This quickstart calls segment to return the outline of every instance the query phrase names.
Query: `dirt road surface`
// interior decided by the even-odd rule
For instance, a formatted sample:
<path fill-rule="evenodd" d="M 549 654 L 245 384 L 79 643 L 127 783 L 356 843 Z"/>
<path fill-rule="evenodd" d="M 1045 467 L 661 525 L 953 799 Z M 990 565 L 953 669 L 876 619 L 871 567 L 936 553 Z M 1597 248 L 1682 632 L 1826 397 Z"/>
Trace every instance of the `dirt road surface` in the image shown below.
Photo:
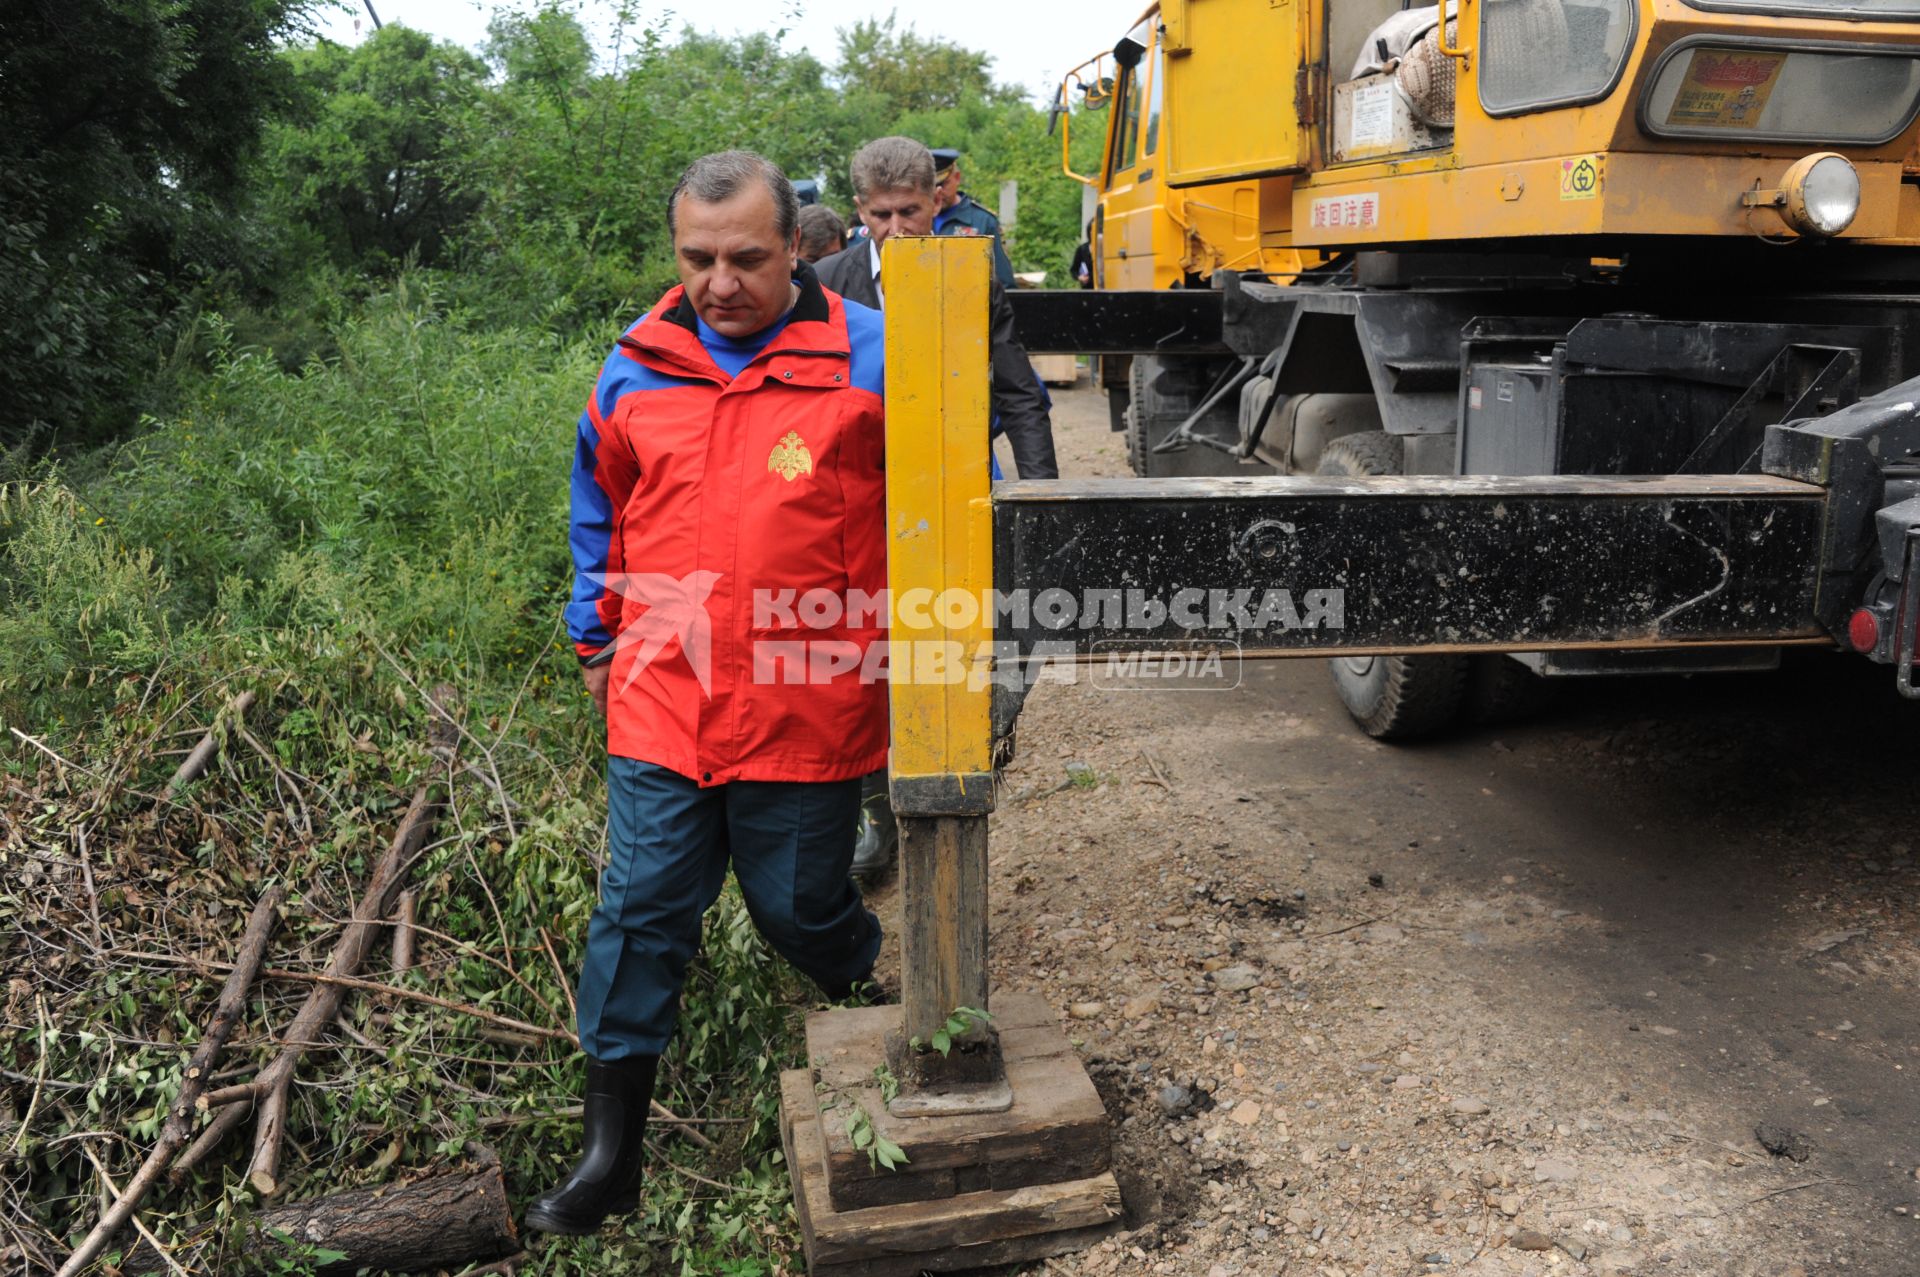
<path fill-rule="evenodd" d="M 992 828 L 992 962 L 998 987 L 1044 993 L 1068 1023 L 1113 1115 L 1130 1230 L 1092 1251 L 1019 1271 L 1077 1275 L 1647 1274 L 1920 1274 L 1920 877 L 1913 846 L 1920 840 L 1920 707 L 1899 702 L 1887 671 L 1821 658 L 1776 675 L 1596 682 L 1572 689 L 1541 718 L 1414 747 L 1378 745 L 1349 724 L 1320 660 L 1248 664 L 1235 691 L 1152 691 L 1044 682 L 1030 698 Z M 1055 394 L 1063 468 L 1070 475 L 1124 475 L 1124 452 L 1098 396 L 1083 388 Z M 897 885 L 885 882 L 874 902 L 897 922 Z"/>

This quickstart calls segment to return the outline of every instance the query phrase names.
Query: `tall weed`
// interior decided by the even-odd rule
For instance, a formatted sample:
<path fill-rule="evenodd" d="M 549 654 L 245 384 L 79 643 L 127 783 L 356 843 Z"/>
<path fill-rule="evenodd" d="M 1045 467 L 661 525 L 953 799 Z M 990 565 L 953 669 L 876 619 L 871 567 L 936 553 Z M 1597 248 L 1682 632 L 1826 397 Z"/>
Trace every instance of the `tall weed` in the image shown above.
<path fill-rule="evenodd" d="M 121 544 L 57 476 L 42 482 L 0 486 L 0 715 L 18 721 L 50 715 L 64 719 L 60 706 L 70 703 L 77 709 L 90 699 L 86 691 L 99 675 L 118 669 L 148 668 L 166 652 L 174 639 L 167 606 L 171 582 L 152 550 Z"/>

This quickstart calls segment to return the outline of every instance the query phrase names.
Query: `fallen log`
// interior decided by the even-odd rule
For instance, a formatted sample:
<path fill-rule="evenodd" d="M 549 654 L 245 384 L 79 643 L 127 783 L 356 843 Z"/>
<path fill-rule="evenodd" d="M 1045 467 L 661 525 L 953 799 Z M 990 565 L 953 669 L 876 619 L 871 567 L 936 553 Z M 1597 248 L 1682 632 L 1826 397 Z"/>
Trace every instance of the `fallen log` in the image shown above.
<path fill-rule="evenodd" d="M 498 1260 L 521 1249 L 499 1163 L 493 1160 L 478 1168 L 433 1174 L 409 1182 L 347 1192 L 269 1209 L 258 1216 L 257 1252 L 260 1258 L 296 1258 L 310 1246 L 342 1254 L 342 1258 L 312 1269 L 320 1277 L 365 1270 L 403 1272 L 456 1270 L 460 1266 Z M 294 1239 L 291 1248 L 274 1234 Z"/>
<path fill-rule="evenodd" d="M 256 694 L 252 691 L 245 691 L 232 698 L 168 782 L 165 789 L 166 797 L 171 798 L 182 788 L 203 774 L 219 750 L 219 725 L 222 718 L 232 721 L 242 718 L 255 702 Z"/>
<path fill-rule="evenodd" d="M 183 1075 L 181 1086 L 151 1153 L 124 1190 L 61 1267 L 55 1277 L 72 1277 L 92 1262 L 118 1234 L 187 1139 L 200 1097 L 226 1040 L 244 1008 L 249 988 L 263 963 L 285 889 L 275 886 L 260 898 L 243 933 L 235 963 L 217 1000 L 215 1013 Z"/>
<path fill-rule="evenodd" d="M 321 1277 L 340 1277 L 357 1272 L 456 1272 L 517 1255 L 521 1248 L 498 1157 L 485 1145 L 469 1144 L 473 1158 L 464 1166 L 425 1172 L 375 1187 L 356 1189 L 263 1210 L 247 1222 L 246 1254 L 230 1266 L 235 1272 L 298 1271 Z M 173 1266 L 154 1244 L 134 1245 L 121 1267 L 131 1275 L 158 1272 Z M 336 1252 L 340 1258 L 311 1266 L 313 1250 Z M 194 1256 L 183 1256 L 190 1267 L 199 1262 Z"/>
<path fill-rule="evenodd" d="M 351 979 L 361 969 L 392 912 L 416 854 L 426 842 L 441 809 L 441 787 L 431 779 L 419 786 L 384 855 L 373 869 L 367 887 L 331 955 L 324 975 L 332 979 L 315 985 L 284 1036 L 285 1046 L 256 1079 L 258 1121 L 247 1179 L 259 1194 L 270 1197 L 279 1191 L 278 1167 L 293 1076 L 306 1051 L 319 1043 L 321 1034 L 336 1017 L 345 994 L 345 986 L 331 981 Z M 449 717 L 436 722 L 429 739 L 435 756 L 449 759 L 456 741 Z M 435 689 L 434 699 L 444 707 L 451 694 L 445 689 Z"/>

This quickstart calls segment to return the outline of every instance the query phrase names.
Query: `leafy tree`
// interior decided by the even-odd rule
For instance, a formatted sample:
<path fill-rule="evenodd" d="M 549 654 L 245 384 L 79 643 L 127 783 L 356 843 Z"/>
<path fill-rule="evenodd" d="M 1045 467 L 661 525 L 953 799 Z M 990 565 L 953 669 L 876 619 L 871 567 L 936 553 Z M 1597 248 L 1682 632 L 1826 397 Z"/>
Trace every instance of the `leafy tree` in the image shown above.
<path fill-rule="evenodd" d="M 921 37 L 910 27 L 898 29 L 896 12 L 883 19 L 865 19 L 839 31 L 838 79 L 849 97 L 868 97 L 895 115 L 931 111 L 1017 99 L 1019 91 L 995 84 L 990 74 L 991 56 L 940 39 Z"/>
<path fill-rule="evenodd" d="M 844 190 L 846 163 L 855 149 L 874 137 L 898 132 L 934 146 L 960 149 L 970 194 L 995 210 L 1001 182 L 1019 183 L 1019 217 L 1006 234 L 1006 246 L 1017 271 L 1047 270 L 1050 285 L 1065 285 L 1072 252 L 1082 235 L 1080 186 L 1062 173 L 1058 140 L 1048 134 L 1046 114 L 1034 108 L 1016 88 L 993 81 L 989 56 L 940 39 L 922 37 L 890 16 L 842 29 L 834 79 L 844 94 L 840 122 L 843 157 L 834 168 L 839 190 Z"/>
<path fill-rule="evenodd" d="M 0 448 L 55 430 L 75 443 L 123 430 L 152 397 L 152 374 L 167 349 L 180 300 L 199 282 L 238 263 L 251 249 L 233 214 L 241 175 L 256 147 L 262 116 L 279 97 L 286 71 L 274 48 L 279 39 L 302 29 L 312 0 L 15 0 L 0 9 L 0 273 L 0 332 L 10 356 L 0 363 Z"/>
<path fill-rule="evenodd" d="M 580 21 L 581 0 L 535 0 L 495 14 L 481 57 L 392 24 L 352 49 L 322 41 L 275 48 L 298 34 L 309 0 L 16 0 L 0 12 L 0 265 L 0 328 L 16 357 L 0 368 L 0 449 L 49 424 L 76 443 L 122 431 L 197 357 L 180 321 L 205 305 L 223 312 L 239 345 L 269 345 L 289 369 L 340 353 L 330 333 L 410 261 L 437 273 L 448 304 L 485 325 L 535 325 L 562 336 L 627 320 L 672 281 L 664 202 L 681 169 L 699 153 L 743 145 L 767 154 L 796 177 L 825 178 L 830 201 L 848 207 L 845 172 L 851 153 L 870 138 L 899 131 L 963 150 L 973 191 L 991 205 L 1001 180 L 1020 182 L 1021 210 L 1008 242 L 1017 267 L 1053 271 L 1058 282 L 1079 233 L 1079 188 L 1060 175 L 1042 114 L 993 76 L 987 55 L 904 27 L 892 15 L 846 28 L 833 67 L 781 47 L 781 32 L 727 38 L 646 24 L 622 9 L 604 40 Z"/>
<path fill-rule="evenodd" d="M 529 13 L 498 9 L 488 25 L 488 38 L 482 53 L 510 85 L 540 84 L 560 102 L 580 94 L 593 69 L 593 51 L 584 27 L 572 13 L 556 7 L 545 7 Z"/>
<path fill-rule="evenodd" d="M 450 241 L 478 206 L 478 197 L 455 181 L 453 165 L 463 117 L 484 89 L 485 67 L 475 56 L 409 28 L 390 23 L 353 50 L 326 41 L 286 55 L 295 86 L 290 109 L 269 129 L 264 164 L 267 186 L 263 214 L 292 235 L 294 251 L 303 259 L 319 257 L 343 268 L 382 271 L 411 256 L 428 266 L 441 261 Z"/>
<path fill-rule="evenodd" d="M 467 186 L 486 195 L 462 243 L 464 299 L 500 317 L 536 318 L 566 331 L 644 306 L 674 280 L 667 244 L 666 200 L 682 169 L 701 153 L 734 147 L 758 149 L 797 177 L 826 171 L 836 151 L 837 104 L 822 66 L 808 55 L 784 53 L 770 34 L 726 38 L 684 31 L 670 44 L 654 31 L 617 33 L 603 56 L 607 69 L 585 75 L 576 60 L 544 52 L 579 48 L 584 40 L 574 17 L 548 9 L 534 18 L 498 23 L 488 51 L 505 80 L 471 115 L 461 165 Z"/>

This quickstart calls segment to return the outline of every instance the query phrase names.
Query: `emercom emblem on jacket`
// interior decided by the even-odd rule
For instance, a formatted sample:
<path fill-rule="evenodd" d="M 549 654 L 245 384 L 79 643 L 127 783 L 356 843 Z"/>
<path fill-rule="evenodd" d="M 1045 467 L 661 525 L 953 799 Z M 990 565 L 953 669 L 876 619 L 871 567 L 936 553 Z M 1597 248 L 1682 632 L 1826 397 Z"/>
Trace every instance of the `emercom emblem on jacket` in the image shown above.
<path fill-rule="evenodd" d="M 768 462 L 768 470 L 779 475 L 784 480 L 792 483 L 801 473 L 811 473 L 813 469 L 812 456 L 797 432 L 789 431 L 772 450 Z"/>

